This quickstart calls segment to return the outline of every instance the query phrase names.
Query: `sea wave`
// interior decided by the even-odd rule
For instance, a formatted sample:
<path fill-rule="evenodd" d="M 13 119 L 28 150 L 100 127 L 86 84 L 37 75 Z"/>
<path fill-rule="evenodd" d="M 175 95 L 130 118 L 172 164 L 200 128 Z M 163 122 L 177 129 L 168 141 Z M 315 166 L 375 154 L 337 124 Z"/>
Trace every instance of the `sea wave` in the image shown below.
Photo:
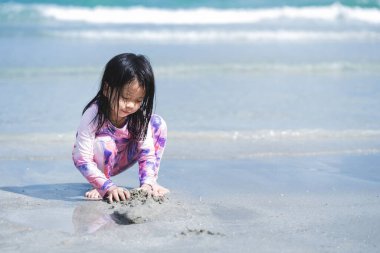
<path fill-rule="evenodd" d="M 219 42 L 231 42 L 238 41 L 239 43 L 250 42 L 277 41 L 307 42 L 312 41 L 371 41 L 375 42 L 380 41 L 380 32 L 372 31 L 311 31 L 301 30 L 297 31 L 293 30 L 261 30 L 257 31 L 247 30 L 196 30 L 178 29 L 174 30 L 170 29 L 155 29 L 149 30 L 145 29 L 139 30 L 107 29 L 105 30 L 93 29 L 79 30 L 57 31 L 49 31 L 45 32 L 47 35 L 66 38 L 76 38 L 94 40 L 116 40 L 134 41 L 172 43 L 182 43 Z"/>
<path fill-rule="evenodd" d="M 339 19 L 354 20 L 379 24 L 380 22 L 380 11 L 376 9 L 365 9 L 345 7 L 339 4 L 326 7 L 303 7 L 299 8 L 289 7 L 255 10 L 221 10 L 204 8 L 185 10 L 186 9 L 170 10 L 150 8 L 134 7 L 126 9 L 114 8 L 96 7 L 92 9 L 88 8 L 52 7 L 44 7 L 39 9 L 43 15 L 54 18 L 58 20 L 71 21 L 81 21 L 91 23 L 141 24 L 223 24 L 246 23 L 255 23 L 267 20 L 286 19 L 311 19 L 331 21 Z"/>
<path fill-rule="evenodd" d="M 171 74 L 190 74 L 195 73 L 198 75 L 202 73 L 215 73 L 217 72 L 230 73 L 296 73 L 294 74 L 303 73 L 337 73 L 348 72 L 352 73 L 356 72 L 375 73 L 380 73 L 380 63 L 364 63 L 342 62 L 330 62 L 326 63 L 322 62 L 320 63 L 291 64 L 281 63 L 256 63 L 234 64 L 216 64 L 180 65 L 160 66 L 155 67 L 155 72 L 160 75 Z"/>
<path fill-rule="evenodd" d="M 339 140 L 370 139 L 374 138 L 380 140 L 380 130 L 366 130 L 362 129 L 348 130 L 332 130 L 320 129 L 278 130 L 266 129 L 268 130 L 246 131 L 210 131 L 188 132 L 181 132 L 179 131 L 171 133 L 171 138 L 182 139 L 221 140 L 246 141 L 282 141 L 287 140 L 291 141 L 308 140 L 326 140 L 330 141 L 335 140 Z"/>
<path fill-rule="evenodd" d="M 189 75 L 194 74 L 199 75 L 203 73 L 208 74 L 223 72 L 221 73 L 274 73 L 292 73 L 296 74 L 301 73 L 342 73 L 346 72 L 355 73 L 380 73 L 380 62 L 371 63 L 337 62 L 306 63 L 302 64 L 270 63 L 257 63 L 205 64 L 198 64 L 154 65 L 155 74 L 159 76 L 170 75 Z M 51 75 L 63 76 L 68 75 L 96 75 L 103 70 L 103 66 L 97 66 L 52 67 L 10 68 L 0 68 L 0 77 L 5 78 L 20 78 Z"/>
<path fill-rule="evenodd" d="M 170 131 L 170 139 L 175 140 L 197 140 L 201 142 L 218 141 L 247 141 L 251 142 L 268 141 L 331 141 L 343 140 L 347 141 L 358 140 L 380 140 L 380 129 L 346 129 L 340 130 L 318 129 L 285 129 L 281 130 L 269 129 L 262 129 L 264 130 L 244 131 Z M 74 131 L 69 133 L 38 133 L 12 134 L 12 133 L 0 135 L 0 142 L 16 141 L 21 140 L 26 143 L 31 142 L 42 143 L 53 142 L 70 142 L 75 139 L 75 135 Z"/>
<path fill-rule="evenodd" d="M 266 129 L 254 131 L 169 131 L 169 144 L 165 157 L 169 159 L 249 159 L 279 157 L 296 157 L 350 155 L 380 155 L 380 130 L 358 129 L 335 130 L 321 129 L 303 129 L 277 130 Z M 68 133 L 50 133 L 0 134 L 0 147 L 7 147 L 0 149 L 0 160 L 47 160 L 70 159 L 72 146 L 75 140 L 75 132 Z M 24 143 L 20 148 L 19 142 Z"/>
<path fill-rule="evenodd" d="M 278 7 L 255 9 L 226 9 L 204 8 L 182 9 L 171 9 L 139 7 L 103 7 L 99 6 L 93 7 L 61 6 L 55 5 L 5 3 L 0 5 L 0 13 L 3 20 L 21 19 L 23 15 L 26 18 L 34 17 L 39 14 L 41 18 L 51 19 L 64 22 L 83 22 L 93 24 L 145 24 L 168 25 L 205 25 L 236 24 L 256 24 L 264 21 L 293 20 L 320 20 L 329 22 L 344 21 L 357 21 L 376 25 L 380 24 L 380 10 L 376 8 L 370 8 L 350 7 L 342 5 L 338 3 L 328 6 L 308 7 Z"/>
<path fill-rule="evenodd" d="M 332 150 L 316 151 L 304 152 L 291 152 L 287 151 L 283 152 L 257 152 L 246 154 L 240 154 L 233 158 L 240 159 L 249 159 L 262 158 L 285 157 L 298 157 L 323 156 L 346 155 L 376 155 L 380 154 L 380 149 L 376 149 L 371 148 L 367 149 L 363 149 L 359 148 L 360 149 L 354 149 Z"/>

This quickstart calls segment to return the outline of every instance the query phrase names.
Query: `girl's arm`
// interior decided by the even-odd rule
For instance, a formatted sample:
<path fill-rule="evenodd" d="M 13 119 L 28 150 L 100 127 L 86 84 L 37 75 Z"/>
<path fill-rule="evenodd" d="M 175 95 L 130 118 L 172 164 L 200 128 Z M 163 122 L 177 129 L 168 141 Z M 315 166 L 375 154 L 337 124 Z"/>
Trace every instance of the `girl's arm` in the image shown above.
<path fill-rule="evenodd" d="M 150 123 L 147 132 L 146 139 L 142 142 L 139 143 L 139 150 L 138 150 L 140 155 L 138 160 L 139 168 L 139 173 L 140 187 L 144 184 L 148 184 L 152 185 L 156 184 L 157 175 L 156 170 L 156 160 L 154 144 L 152 132 Z"/>
<path fill-rule="evenodd" d="M 85 111 L 83 115 L 77 132 L 75 145 L 73 151 L 72 156 L 74 163 L 77 168 L 92 186 L 99 192 L 102 197 L 104 197 L 110 188 L 115 188 L 115 184 L 109 179 L 105 175 L 102 171 L 98 169 L 97 165 L 94 160 L 94 150 L 95 136 L 96 126 L 97 122 L 93 120 L 97 112 L 97 106 L 93 105 Z"/>

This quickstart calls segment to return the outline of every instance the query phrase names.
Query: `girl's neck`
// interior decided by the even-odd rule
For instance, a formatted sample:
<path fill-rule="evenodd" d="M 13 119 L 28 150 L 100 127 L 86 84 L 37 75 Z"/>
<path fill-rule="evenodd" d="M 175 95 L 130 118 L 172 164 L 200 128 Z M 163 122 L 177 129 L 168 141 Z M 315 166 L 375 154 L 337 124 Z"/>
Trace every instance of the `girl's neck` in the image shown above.
<path fill-rule="evenodd" d="M 126 122 L 126 120 L 122 118 L 120 119 L 116 119 L 111 115 L 110 119 L 109 120 L 113 126 L 118 127 L 116 128 L 120 128 L 124 127 L 124 126 Z"/>

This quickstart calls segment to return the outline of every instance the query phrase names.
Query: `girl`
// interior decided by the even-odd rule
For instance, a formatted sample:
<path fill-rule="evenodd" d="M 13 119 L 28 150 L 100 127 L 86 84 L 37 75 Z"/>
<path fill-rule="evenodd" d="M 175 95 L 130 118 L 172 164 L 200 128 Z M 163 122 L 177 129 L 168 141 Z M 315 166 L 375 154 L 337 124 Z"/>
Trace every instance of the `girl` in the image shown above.
<path fill-rule="evenodd" d="M 82 118 L 76 136 L 76 140 L 73 151 L 73 160 L 76 167 L 94 188 L 90 191 L 86 192 L 85 196 L 91 199 L 107 198 L 109 202 L 125 200 L 130 197 L 128 190 L 117 186 L 111 181 L 110 177 L 119 174 L 138 162 L 140 187 L 154 195 L 161 196 L 170 191 L 156 183 L 161 158 L 165 147 L 167 134 L 166 124 L 160 116 L 152 114 L 155 90 L 155 84 L 153 72 L 149 62 L 144 56 L 127 53 L 115 56 L 106 64 L 99 91 L 96 95 L 84 108 Z"/>

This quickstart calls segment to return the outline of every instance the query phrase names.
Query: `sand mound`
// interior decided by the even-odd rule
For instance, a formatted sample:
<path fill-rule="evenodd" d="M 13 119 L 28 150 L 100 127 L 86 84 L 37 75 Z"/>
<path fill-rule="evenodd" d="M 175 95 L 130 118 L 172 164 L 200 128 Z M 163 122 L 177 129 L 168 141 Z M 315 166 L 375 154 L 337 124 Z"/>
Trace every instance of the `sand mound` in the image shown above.
<path fill-rule="evenodd" d="M 159 197 L 158 196 L 154 196 L 145 191 L 141 189 L 130 189 L 131 198 L 128 200 L 115 205 L 114 203 L 111 208 L 116 208 L 116 209 L 111 216 L 116 223 L 120 225 L 126 225 L 143 223 L 155 219 L 162 212 L 162 208 L 157 208 L 157 206 L 162 204 L 169 199 L 167 196 L 163 196 Z"/>

